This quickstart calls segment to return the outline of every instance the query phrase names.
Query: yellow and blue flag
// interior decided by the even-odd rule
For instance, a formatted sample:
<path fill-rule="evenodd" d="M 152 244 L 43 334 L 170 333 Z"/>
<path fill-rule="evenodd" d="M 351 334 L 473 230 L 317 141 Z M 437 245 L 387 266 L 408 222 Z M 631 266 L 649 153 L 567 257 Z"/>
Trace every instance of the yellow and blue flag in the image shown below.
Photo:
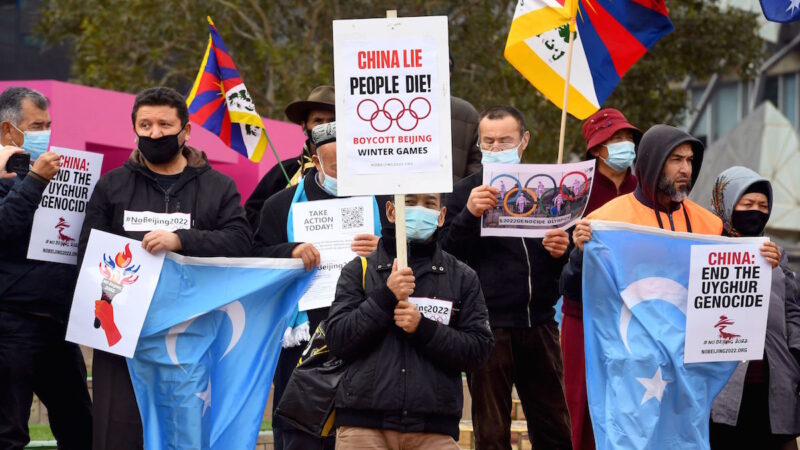
<path fill-rule="evenodd" d="M 647 51 L 656 41 L 673 30 L 664 0 L 519 0 L 511 26 L 505 50 L 505 58 L 547 98 L 557 106 L 562 107 L 567 64 L 567 53 L 570 31 L 574 39 L 567 112 L 580 119 L 584 119 L 598 110 L 625 74 Z M 574 20 L 574 27 L 569 25 Z"/>
<path fill-rule="evenodd" d="M 256 111 L 254 103 L 221 37 L 209 16 L 210 35 L 207 48 L 198 74 L 187 100 L 189 110 L 190 120 L 217 135 L 227 146 L 254 162 L 260 161 L 268 145 L 268 139 L 262 119 Z"/>
<path fill-rule="evenodd" d="M 127 360 L 130 374 L 143 425 L 145 449 L 199 449 L 206 450 L 251 449 L 255 447 L 286 324 L 314 273 L 305 271 L 300 261 L 288 259 L 198 258 L 169 254 L 165 259 L 157 286 L 133 357 Z"/>

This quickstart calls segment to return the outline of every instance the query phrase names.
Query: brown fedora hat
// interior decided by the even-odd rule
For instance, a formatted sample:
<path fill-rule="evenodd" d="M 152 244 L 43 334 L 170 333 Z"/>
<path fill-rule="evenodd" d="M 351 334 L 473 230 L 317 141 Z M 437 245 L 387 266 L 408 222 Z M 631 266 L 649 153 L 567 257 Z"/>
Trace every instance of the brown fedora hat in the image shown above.
<path fill-rule="evenodd" d="M 285 114 L 290 121 L 298 124 L 305 120 L 308 112 L 315 109 L 333 111 L 335 110 L 335 101 L 334 86 L 322 85 L 313 89 L 306 100 L 295 101 L 287 106 L 285 110 Z"/>

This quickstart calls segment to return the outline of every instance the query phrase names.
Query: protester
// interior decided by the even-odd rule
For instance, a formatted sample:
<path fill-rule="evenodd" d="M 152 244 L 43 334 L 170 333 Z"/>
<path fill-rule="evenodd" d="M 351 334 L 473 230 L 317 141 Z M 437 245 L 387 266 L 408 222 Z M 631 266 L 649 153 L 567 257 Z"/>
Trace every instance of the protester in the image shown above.
<path fill-rule="evenodd" d="M 495 237 L 481 238 L 480 233 L 481 216 L 498 203 L 498 189 L 484 184 L 482 169 L 457 183 L 448 201 L 445 225 L 440 237 L 442 248 L 466 263 L 477 272 L 486 300 L 495 344 L 487 364 L 467 372 L 469 388 L 472 398 L 472 414 L 477 448 L 485 449 L 510 449 L 510 412 L 512 408 L 512 383 L 516 386 L 527 421 L 530 440 L 536 448 L 571 449 L 569 418 L 564 394 L 562 362 L 554 306 L 558 297 L 558 277 L 567 259 L 568 234 L 562 230 L 550 230 L 544 239 Z M 482 163 L 519 163 L 530 137 L 521 112 L 509 106 L 495 106 L 483 112 L 479 124 Z"/>
<path fill-rule="evenodd" d="M 86 379 L 86 367 L 79 347 L 64 340 L 74 286 L 77 273 L 74 265 L 29 260 L 27 256 L 34 216 L 47 186 L 60 170 L 60 158 L 56 153 L 48 152 L 50 133 L 49 101 L 40 92 L 22 87 L 10 87 L 0 94 L 0 143 L 4 146 L 0 153 L 0 231 L 0 366 L 0 449 L 23 449 L 29 442 L 28 424 L 34 392 L 47 409 L 50 426 L 60 449 L 85 449 L 91 446 L 92 414 Z M 9 156 L 25 152 L 34 163 L 27 173 L 6 173 L 5 168 Z"/>
<path fill-rule="evenodd" d="M 261 209 L 265 201 L 274 194 L 290 186 L 296 185 L 313 166 L 312 157 L 315 153 L 315 148 L 311 138 L 311 131 L 315 126 L 335 121 L 335 95 L 333 86 L 321 85 L 312 90 L 305 101 L 296 101 L 288 105 L 285 110 L 285 114 L 290 121 L 299 125 L 307 137 L 302 150 L 298 157 L 285 160 L 273 166 L 260 181 L 245 203 L 247 218 L 253 230 L 258 228 Z M 290 181 L 285 178 L 288 174 Z"/>
<path fill-rule="evenodd" d="M 453 171 L 453 181 L 455 182 L 481 169 L 481 154 L 477 145 L 479 114 L 473 105 L 466 100 L 456 96 L 450 95 L 451 131 Z M 449 72 L 451 77 L 455 66 L 453 57 L 450 53 L 449 62 Z"/>
<path fill-rule="evenodd" d="M 204 152 L 186 145 L 190 138 L 191 126 L 184 97 L 169 87 L 147 88 L 136 96 L 131 117 L 138 145 L 124 165 L 109 172 L 99 179 L 88 205 L 79 245 L 79 260 L 83 257 L 91 229 L 96 229 L 143 241 L 141 246 L 153 254 L 168 251 L 177 252 L 188 256 L 217 257 L 236 257 L 249 256 L 251 249 L 251 234 L 234 180 L 210 168 Z M 142 449 L 142 425 L 125 358 L 95 349 L 93 363 L 94 419 L 93 449 Z M 125 216 L 155 217 L 156 213 L 173 217 L 183 213 L 191 215 L 188 224 L 174 231 L 158 227 L 153 219 L 141 221 L 153 225 L 146 231 L 135 231 L 125 224 Z"/>
<path fill-rule="evenodd" d="M 463 402 L 461 371 L 478 368 L 487 360 L 492 344 L 492 336 L 488 326 L 488 315 L 478 279 L 474 271 L 440 248 L 435 239 L 435 230 L 444 223 L 445 212 L 439 194 L 406 195 L 406 221 L 409 240 L 408 267 L 398 268 L 394 227 L 385 227 L 377 250 L 366 258 L 366 268 L 358 257 L 345 266 L 337 285 L 336 295 L 327 323 L 327 341 L 332 353 L 346 361 L 347 367 L 336 393 L 337 449 L 367 448 L 401 450 L 458 449 L 459 425 Z M 417 306 L 423 301 L 436 302 L 437 320 Z M 394 224 L 396 211 L 392 202 L 386 202 L 386 213 L 389 221 Z"/>
<path fill-rule="evenodd" d="M 316 153 L 312 157 L 315 167 L 307 172 L 299 183 L 272 196 L 265 202 L 261 211 L 260 224 L 255 236 L 255 256 L 265 257 L 302 258 L 307 271 L 320 264 L 320 253 L 312 242 L 295 242 L 292 231 L 293 225 L 289 215 L 293 205 L 299 202 L 337 199 L 336 122 L 315 126 L 311 134 Z M 309 339 L 308 332 L 316 329 L 320 322 L 328 316 L 329 307 L 307 310 L 308 325 L 303 327 L 304 333 L 286 336 L 273 380 L 273 405 L 279 403 L 290 377 L 302 354 L 301 341 Z M 273 414 L 273 430 L 276 450 L 326 448 L 332 448 L 335 444 L 335 438 L 324 439 L 309 435 L 294 428 Z M 379 238 L 372 234 L 361 234 L 356 236 L 350 248 L 359 255 L 366 256 L 376 249 Z M 379 233 L 380 213 L 374 199 L 374 232 Z"/>
<path fill-rule="evenodd" d="M 638 182 L 631 169 L 635 158 L 635 145 L 641 140 L 642 132 L 629 123 L 622 113 L 615 109 L 608 108 L 600 110 L 588 118 L 582 125 L 582 131 L 587 146 L 585 159 L 595 158 L 596 170 L 592 182 L 591 195 L 583 215 L 589 214 L 609 201 L 619 196 L 633 192 Z M 561 341 L 564 363 L 564 377 L 566 396 L 570 414 L 573 449 L 578 450 L 593 450 L 595 446 L 587 399 L 582 304 L 565 295 L 563 299 L 561 328 Z M 574 195 L 581 186 L 576 185 Z"/>
<path fill-rule="evenodd" d="M 716 397 L 712 409 L 710 439 L 712 449 L 748 448 L 771 449 L 797 449 L 796 439 L 800 432 L 800 405 L 797 394 L 797 387 L 800 382 L 800 309 L 796 304 L 800 291 L 800 287 L 794 273 L 787 265 L 787 257 L 775 243 L 770 242 L 766 245 L 771 255 L 768 259 L 772 264 L 780 260 L 780 268 L 773 271 L 771 293 L 767 323 L 764 359 L 741 363 L 721 393 Z M 772 210 L 773 200 L 771 183 L 748 168 L 737 166 L 724 171 L 717 177 L 712 194 L 712 207 L 723 223 L 723 235 L 735 237 L 762 236 Z"/>

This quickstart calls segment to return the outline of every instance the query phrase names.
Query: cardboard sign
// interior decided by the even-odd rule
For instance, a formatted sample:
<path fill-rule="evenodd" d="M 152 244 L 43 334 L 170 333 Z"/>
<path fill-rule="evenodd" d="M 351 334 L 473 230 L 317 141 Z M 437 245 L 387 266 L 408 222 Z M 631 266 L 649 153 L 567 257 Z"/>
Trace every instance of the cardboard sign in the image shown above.
<path fill-rule="evenodd" d="M 483 183 L 499 189 L 497 206 L 485 212 L 481 221 L 481 236 L 490 236 L 542 238 L 549 231 L 557 228 L 567 229 L 582 217 L 589 200 L 594 177 L 595 161 L 591 160 L 576 163 L 555 165 L 535 164 L 488 164 L 484 166 Z"/>
<path fill-rule="evenodd" d="M 311 242 L 320 254 L 320 263 L 310 285 L 299 301 L 299 310 L 307 310 L 331 306 L 334 299 L 336 286 L 342 268 L 358 255 L 350 249 L 353 238 L 358 234 L 375 234 L 373 201 L 373 197 L 353 197 L 341 199 L 312 201 L 292 204 L 294 242 Z"/>
<path fill-rule="evenodd" d="M 49 150 L 56 153 L 61 157 L 61 168 L 46 187 L 33 221 L 27 257 L 31 259 L 51 262 L 77 264 L 78 241 L 85 215 L 86 207 L 100 175 L 103 155 L 90 152 L 53 147 Z"/>
<path fill-rule="evenodd" d="M 143 249 L 139 241 L 92 229 L 89 239 L 74 294 L 65 340 L 127 357 L 132 357 L 151 301 L 157 285 L 166 252 L 154 256 Z"/>
<path fill-rule="evenodd" d="M 685 352 L 684 362 L 688 363 L 697 362 L 723 361 L 760 360 L 763 355 L 772 277 L 772 269 L 759 252 L 760 244 L 727 245 L 696 245 L 692 247 L 688 295 Z"/>
<path fill-rule="evenodd" d="M 443 16 L 431 17 L 354 20 L 338 20 L 333 22 L 337 126 L 337 172 L 339 196 L 452 192 L 452 161 L 447 18 Z"/>

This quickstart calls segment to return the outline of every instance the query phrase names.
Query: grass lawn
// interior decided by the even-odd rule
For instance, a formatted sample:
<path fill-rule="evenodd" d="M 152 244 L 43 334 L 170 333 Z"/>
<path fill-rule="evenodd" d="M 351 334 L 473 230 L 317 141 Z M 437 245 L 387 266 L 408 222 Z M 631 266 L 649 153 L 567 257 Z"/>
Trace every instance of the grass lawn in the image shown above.
<path fill-rule="evenodd" d="M 29 428 L 30 438 L 31 441 L 46 441 L 55 440 L 53 435 L 48 424 L 29 424 Z"/>

